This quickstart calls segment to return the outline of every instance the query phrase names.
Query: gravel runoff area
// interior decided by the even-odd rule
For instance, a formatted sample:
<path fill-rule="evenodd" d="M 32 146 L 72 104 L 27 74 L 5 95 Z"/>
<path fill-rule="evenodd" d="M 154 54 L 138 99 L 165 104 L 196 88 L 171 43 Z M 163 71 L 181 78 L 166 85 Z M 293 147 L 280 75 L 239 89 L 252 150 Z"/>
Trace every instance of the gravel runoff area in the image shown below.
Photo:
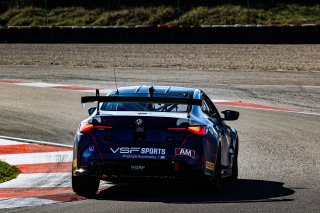
<path fill-rule="evenodd" d="M 202 88 L 215 99 L 226 99 L 248 101 L 256 103 L 273 105 L 301 111 L 320 112 L 320 45 L 239 45 L 205 44 L 199 45 L 191 44 L 68 44 L 0 44 L 0 79 L 28 79 L 32 81 L 38 81 L 114 88 L 113 68 L 117 72 L 118 85 L 152 84 L 194 86 Z"/>
<path fill-rule="evenodd" d="M 158 67 L 162 68 L 220 70 L 245 70 L 290 71 L 320 71 L 320 45 L 242 45 L 186 44 L 182 45 L 170 44 L 107 44 L 103 45 L 97 44 L 0 44 L 0 52 L 1 56 L 0 61 L 0 65 L 41 65 L 50 66 L 54 65 L 69 66 L 110 67 L 138 67 L 151 68 Z"/>

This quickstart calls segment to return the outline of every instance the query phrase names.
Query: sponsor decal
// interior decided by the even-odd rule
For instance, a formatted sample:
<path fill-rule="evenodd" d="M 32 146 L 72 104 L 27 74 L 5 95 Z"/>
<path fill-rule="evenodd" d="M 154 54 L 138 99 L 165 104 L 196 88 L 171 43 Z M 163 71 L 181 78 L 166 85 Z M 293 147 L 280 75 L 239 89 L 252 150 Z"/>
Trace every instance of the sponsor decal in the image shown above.
<path fill-rule="evenodd" d="M 193 158 L 195 157 L 195 150 L 193 150 L 182 148 L 176 148 L 175 150 L 175 154 L 178 155 L 182 155 L 187 156 Z"/>
<path fill-rule="evenodd" d="M 154 154 L 165 155 L 165 151 L 166 151 L 165 149 L 157 148 L 141 148 L 141 154 Z"/>
<path fill-rule="evenodd" d="M 125 154 L 140 153 L 140 148 L 136 147 L 119 147 L 117 148 L 110 148 L 110 149 L 115 155 L 116 153 Z"/>
<path fill-rule="evenodd" d="M 141 133 L 145 132 L 144 131 L 144 127 L 136 127 L 136 132 Z"/>
<path fill-rule="evenodd" d="M 77 160 L 75 158 L 73 161 L 73 167 L 76 167 L 77 165 Z"/>
<path fill-rule="evenodd" d="M 165 159 L 166 149 L 158 148 L 150 148 L 130 147 L 118 147 L 116 148 L 110 148 L 111 152 L 114 154 L 122 154 L 123 159 L 124 158 L 133 159 Z"/>
<path fill-rule="evenodd" d="M 165 149 L 157 148 L 148 148 L 130 147 L 120 147 L 116 148 L 110 148 L 110 149 L 114 154 L 118 153 L 123 154 L 130 154 L 137 153 L 135 154 L 156 155 L 165 155 L 166 151 Z"/>
<path fill-rule="evenodd" d="M 137 119 L 135 122 L 135 123 L 137 126 L 141 126 L 142 125 L 144 121 L 141 119 Z"/>
<path fill-rule="evenodd" d="M 89 146 L 89 151 L 93 152 L 94 150 L 94 146 L 92 145 L 93 146 Z"/>
<path fill-rule="evenodd" d="M 133 155 L 129 154 L 125 154 L 121 156 L 122 158 L 131 159 L 145 159 L 156 160 L 160 159 L 161 161 L 162 157 L 163 156 L 153 155 L 139 155 L 135 154 Z"/>
<path fill-rule="evenodd" d="M 206 161 L 206 169 L 210 170 L 214 170 L 214 163 L 209 161 Z"/>
<path fill-rule="evenodd" d="M 137 171 L 141 171 L 145 169 L 146 166 L 136 165 L 131 165 L 131 170 Z"/>

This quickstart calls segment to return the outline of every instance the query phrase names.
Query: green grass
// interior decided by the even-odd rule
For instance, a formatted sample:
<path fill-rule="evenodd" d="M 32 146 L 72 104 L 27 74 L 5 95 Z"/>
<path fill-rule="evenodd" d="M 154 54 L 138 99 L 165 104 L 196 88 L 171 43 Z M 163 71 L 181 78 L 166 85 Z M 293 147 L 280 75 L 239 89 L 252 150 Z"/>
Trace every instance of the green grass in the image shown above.
<path fill-rule="evenodd" d="M 7 181 L 8 181 L 17 177 L 17 175 L 21 172 L 14 166 L 12 166 L 4 162 L 0 161 L 0 183 Z"/>
<path fill-rule="evenodd" d="M 0 15 L 0 24 L 18 26 L 46 26 L 62 26 L 79 25 L 77 26 L 92 25 L 96 26 L 105 25 L 134 25 L 149 24 L 153 25 L 162 24 L 204 25 L 225 24 L 293 24 L 316 23 L 320 23 L 320 5 L 303 6 L 295 4 L 280 4 L 271 8 L 261 7 L 256 7 L 249 10 L 245 7 L 240 5 L 232 5 L 228 4 L 214 7 L 201 6 L 189 9 L 183 9 L 179 10 L 172 6 L 131 7 L 119 9 L 107 10 L 103 8 L 87 9 L 79 7 L 55 8 L 47 11 L 42 8 L 28 7 L 16 9 L 16 8 L 10 9 Z"/>

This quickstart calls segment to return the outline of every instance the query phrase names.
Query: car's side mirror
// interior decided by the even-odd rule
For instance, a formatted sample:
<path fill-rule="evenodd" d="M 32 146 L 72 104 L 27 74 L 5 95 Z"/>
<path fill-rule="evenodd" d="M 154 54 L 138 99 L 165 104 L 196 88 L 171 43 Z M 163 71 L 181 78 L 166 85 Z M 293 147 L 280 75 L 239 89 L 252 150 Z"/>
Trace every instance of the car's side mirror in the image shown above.
<path fill-rule="evenodd" d="M 89 108 L 88 111 L 89 115 L 91 115 L 95 112 L 96 108 L 97 107 L 91 107 L 93 108 Z"/>
<path fill-rule="evenodd" d="M 239 112 L 231 110 L 227 110 L 220 112 L 225 115 L 224 116 L 223 120 L 231 120 L 229 121 L 233 120 L 237 120 L 239 117 Z"/>

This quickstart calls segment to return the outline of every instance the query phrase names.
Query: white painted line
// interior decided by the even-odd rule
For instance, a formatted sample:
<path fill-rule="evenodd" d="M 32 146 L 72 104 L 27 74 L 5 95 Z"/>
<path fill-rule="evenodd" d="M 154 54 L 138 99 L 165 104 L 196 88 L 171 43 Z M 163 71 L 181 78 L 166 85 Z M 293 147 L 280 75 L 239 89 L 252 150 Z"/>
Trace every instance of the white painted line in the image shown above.
<path fill-rule="evenodd" d="M 18 154 L 14 154 L 0 155 L 0 160 L 7 162 L 7 163 L 12 165 L 29 164 L 47 163 L 64 162 L 72 162 L 73 157 L 72 155 L 72 151 L 61 151 L 59 152 L 46 152 L 36 153 Z"/>
<path fill-rule="evenodd" d="M 0 188 L 18 188 L 39 187 L 71 187 L 71 172 L 65 172 L 63 173 L 46 173 L 26 174 L 22 174 L 18 175 L 16 179 L 11 180 L 0 184 Z"/>
<path fill-rule="evenodd" d="M 296 113 L 296 111 L 290 111 L 283 109 L 274 109 L 262 108 L 258 108 L 246 106 L 241 106 L 231 105 L 233 106 L 223 105 L 223 104 L 221 105 L 225 107 L 224 108 L 232 107 L 233 108 L 237 108 L 248 109 L 261 110 L 270 111 L 283 112 Z"/>
<path fill-rule="evenodd" d="M 21 207 L 34 206 L 40 206 L 42 205 L 59 203 L 62 201 L 56 201 L 52 200 L 30 197 L 28 198 L 16 198 L 4 199 L 0 199 L 0 209 L 5 209 Z"/>
<path fill-rule="evenodd" d="M 114 90 L 110 89 L 100 89 L 99 91 L 101 96 L 101 94 L 107 94 L 111 92 L 112 91 Z M 97 91 L 95 90 L 73 90 L 76 91 L 87 93 L 94 93 Z"/>
<path fill-rule="evenodd" d="M 62 144 L 58 143 L 42 141 L 26 139 L 13 137 L 4 136 L 0 135 L 0 139 L 3 139 L 12 140 L 16 142 L 16 141 L 20 141 L 28 143 L 33 143 L 43 145 L 57 146 L 62 147 L 72 148 L 74 146 L 70 145 Z"/>
<path fill-rule="evenodd" d="M 284 109 L 273 109 L 263 108 L 259 108 L 244 106 L 238 106 L 234 105 L 232 106 L 224 106 L 224 108 L 232 107 L 237 108 L 250 109 L 259 110 L 272 111 L 279 112 L 292 113 L 308 115 L 313 115 L 320 116 L 320 113 L 310 112 L 306 112 L 292 111 Z"/>
<path fill-rule="evenodd" d="M 320 113 L 310 112 L 295 112 L 295 113 L 309 115 L 313 115 L 320 116 Z"/>
<path fill-rule="evenodd" d="M 38 82 L 34 82 L 32 83 L 14 83 L 17 85 L 25 86 L 36 87 L 45 88 L 49 87 L 62 86 L 68 86 L 66 85 L 58 84 L 46 83 Z"/>
<path fill-rule="evenodd" d="M 25 143 L 15 141 L 2 139 L 0 137 L 0 146 L 3 145 L 16 145 L 27 144 Z"/>
<path fill-rule="evenodd" d="M 94 93 L 97 91 L 95 90 L 72 90 L 74 91 L 86 93 Z"/>
<path fill-rule="evenodd" d="M 241 101 L 230 100 L 226 100 L 216 99 L 212 99 L 211 98 L 212 102 L 216 103 L 214 102 L 239 102 Z"/>

